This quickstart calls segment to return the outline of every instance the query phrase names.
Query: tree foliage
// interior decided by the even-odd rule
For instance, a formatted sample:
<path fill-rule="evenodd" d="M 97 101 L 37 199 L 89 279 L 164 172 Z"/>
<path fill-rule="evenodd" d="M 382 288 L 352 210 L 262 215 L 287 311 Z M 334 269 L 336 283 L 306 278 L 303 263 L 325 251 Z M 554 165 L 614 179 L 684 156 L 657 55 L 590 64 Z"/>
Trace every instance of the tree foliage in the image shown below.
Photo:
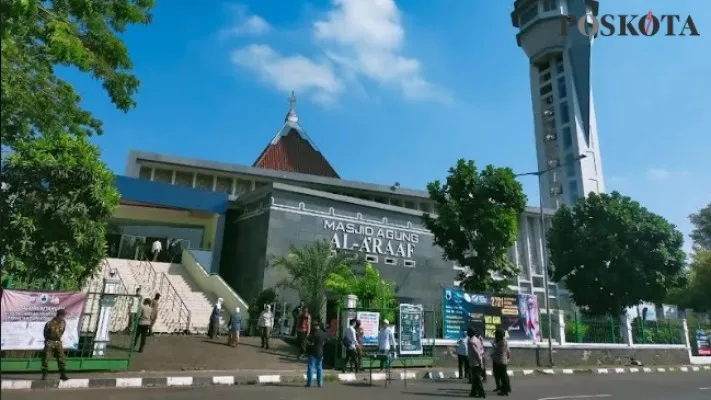
<path fill-rule="evenodd" d="M 690 215 L 691 222 L 694 227 L 690 235 L 693 241 L 694 246 L 699 249 L 711 251 L 711 202 L 706 207 L 702 208 L 698 213 Z"/>
<path fill-rule="evenodd" d="M 336 273 L 331 274 L 327 280 L 326 287 L 331 294 L 342 296 L 350 294 L 356 295 L 363 305 L 370 308 L 374 308 L 383 309 L 391 307 L 395 296 L 395 290 L 393 284 L 387 282 L 382 279 L 378 270 L 370 264 L 366 264 L 362 271 L 356 271 L 353 269 L 344 269 Z"/>
<path fill-rule="evenodd" d="M 80 107 L 80 99 L 71 85 L 55 74 L 55 66 L 74 67 L 100 81 L 114 104 L 121 110 L 127 111 L 136 105 L 133 96 L 138 91 L 139 81 L 131 72 L 132 64 L 126 47 L 118 35 L 130 24 L 150 22 L 150 10 L 156 0 L 111 0 L 103 1 L 81 0 L 3 0 L 0 6 L 0 19 L 2 39 L 1 96 L 0 124 L 3 146 L 13 146 L 17 141 L 48 133 L 65 132 L 80 136 L 102 133 L 102 123 Z"/>
<path fill-rule="evenodd" d="M 661 302 L 666 296 L 668 290 L 683 284 L 683 272 L 686 256 L 683 250 L 683 236 L 675 227 L 660 216 L 652 213 L 628 197 L 614 192 L 610 194 L 593 194 L 578 202 L 573 208 L 563 207 L 554 215 L 548 235 L 549 252 L 552 269 L 549 273 L 555 281 L 563 281 L 571 293 L 575 303 L 591 314 L 600 315 L 609 314 L 618 315 L 628 307 L 636 305 L 642 301 Z"/>
<path fill-rule="evenodd" d="M 438 181 L 430 182 L 427 187 L 431 198 L 437 203 L 438 213 L 436 217 L 427 214 L 423 217 L 425 225 L 435 236 L 434 242 L 443 249 L 445 259 L 456 261 L 459 265 L 469 267 L 469 273 L 460 275 L 462 287 L 468 290 L 482 292 L 497 292 L 505 290 L 508 286 L 507 279 L 517 276 L 518 268 L 508 260 L 508 250 L 514 244 L 518 230 L 518 219 L 525 209 L 526 197 L 512 170 L 508 168 L 496 168 L 490 165 L 480 172 L 474 162 L 461 159 L 450 169 L 445 184 Z"/>
<path fill-rule="evenodd" d="M 702 312 L 711 311 L 711 250 L 698 250 L 692 256 L 692 261 L 689 266 L 687 274 L 687 285 L 683 287 L 675 289 L 670 293 L 667 302 L 672 304 L 676 304 L 682 308 L 687 309 L 692 309 Z"/>
<path fill-rule="evenodd" d="M 295 290 L 314 315 L 320 313 L 326 303 L 329 294 L 327 283 L 334 274 L 345 276 L 359 263 L 355 255 L 344 253 L 333 253 L 330 241 L 326 240 L 321 240 L 302 247 L 292 247 L 287 255 L 274 257 L 271 262 L 271 266 L 287 273 L 286 277 L 280 282 L 279 286 Z"/>
<path fill-rule="evenodd" d="M 98 150 L 83 137 L 75 137 L 65 133 L 31 140 L 18 142 L 2 166 L 3 193 L 0 208 L 4 220 L 1 227 L 0 248 L 4 256 L 3 271 L 21 281 L 42 280 L 66 289 L 78 289 L 85 279 L 96 273 L 105 254 L 106 243 L 105 234 L 106 225 L 118 203 L 119 195 L 115 188 L 113 175 L 99 159 Z"/>

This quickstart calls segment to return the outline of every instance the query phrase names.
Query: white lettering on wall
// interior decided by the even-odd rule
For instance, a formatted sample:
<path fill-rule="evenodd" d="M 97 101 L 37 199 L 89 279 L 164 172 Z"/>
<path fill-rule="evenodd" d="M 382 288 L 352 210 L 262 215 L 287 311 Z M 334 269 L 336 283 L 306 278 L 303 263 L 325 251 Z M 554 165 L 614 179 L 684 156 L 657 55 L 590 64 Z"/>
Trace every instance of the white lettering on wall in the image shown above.
<path fill-rule="evenodd" d="M 414 252 L 415 246 L 419 241 L 419 235 L 416 233 L 406 232 L 401 230 L 384 228 L 378 228 L 370 226 L 331 220 L 324 220 L 324 229 L 330 230 L 334 232 L 331 242 L 332 246 L 337 249 L 357 251 L 367 253 L 384 255 L 402 258 L 411 258 Z"/>

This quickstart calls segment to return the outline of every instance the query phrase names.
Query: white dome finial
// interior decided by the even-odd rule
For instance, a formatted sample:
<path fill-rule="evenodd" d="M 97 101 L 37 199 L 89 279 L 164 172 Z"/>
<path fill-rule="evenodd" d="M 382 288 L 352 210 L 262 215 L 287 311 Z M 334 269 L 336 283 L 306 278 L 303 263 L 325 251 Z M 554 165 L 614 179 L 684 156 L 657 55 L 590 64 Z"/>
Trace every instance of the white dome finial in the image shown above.
<path fill-rule="evenodd" d="M 298 121 L 298 117 L 296 113 L 295 108 L 296 99 L 294 91 L 292 91 L 290 96 L 288 100 L 289 100 L 289 110 L 285 119 L 285 121 L 293 123 L 297 123 Z"/>

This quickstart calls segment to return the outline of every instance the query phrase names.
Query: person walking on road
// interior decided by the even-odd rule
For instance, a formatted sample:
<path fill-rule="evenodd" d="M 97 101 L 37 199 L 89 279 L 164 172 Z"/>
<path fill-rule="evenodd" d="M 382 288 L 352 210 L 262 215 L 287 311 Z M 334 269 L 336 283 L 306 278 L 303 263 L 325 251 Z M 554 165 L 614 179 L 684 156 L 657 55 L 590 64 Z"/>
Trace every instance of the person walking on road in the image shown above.
<path fill-rule="evenodd" d="M 65 381 L 69 379 L 66 374 L 66 361 L 62 341 L 62 337 L 66 328 L 66 320 L 65 322 L 66 312 L 64 309 L 59 309 L 54 318 L 46 323 L 44 327 L 44 349 L 42 355 L 41 369 L 42 375 L 42 380 L 47 380 L 49 361 L 51 357 L 56 359 L 61 380 Z"/>
<path fill-rule="evenodd" d="M 481 380 L 482 372 L 483 358 L 484 350 L 482 341 L 478 337 L 478 331 L 472 328 L 467 329 L 468 343 L 468 360 L 470 367 L 470 376 L 471 386 L 470 397 L 481 398 L 485 398 L 486 394 L 483 387 L 482 378 Z"/>
<path fill-rule="evenodd" d="M 260 331 L 261 341 L 261 348 L 269 350 L 269 336 L 274 324 L 274 316 L 271 310 L 270 305 L 265 305 L 264 309 L 261 313 L 258 319 L 258 327 Z"/>
<path fill-rule="evenodd" d="M 470 367 L 468 361 L 468 353 L 467 349 L 468 345 L 468 339 L 465 332 L 462 338 L 459 339 L 457 343 L 457 351 L 458 365 L 459 379 L 470 379 Z"/>
<path fill-rule="evenodd" d="M 302 357 L 306 355 L 306 341 L 310 333 L 311 329 L 311 316 L 307 307 L 302 305 L 301 309 L 301 313 L 298 318 L 297 337 L 297 341 L 299 348 L 299 354 L 297 359 L 301 359 Z"/>
<path fill-rule="evenodd" d="M 239 307 L 237 307 L 234 312 L 231 316 L 228 323 L 229 331 L 228 346 L 235 347 L 239 346 L 242 317 L 241 316 Z"/>
<path fill-rule="evenodd" d="M 355 327 L 356 320 L 352 318 L 349 322 L 349 325 L 346 329 L 343 340 L 343 343 L 346 349 L 346 354 L 344 362 L 343 371 L 345 373 L 349 367 L 349 364 L 352 363 L 354 367 L 354 372 L 359 372 L 361 366 L 358 364 L 357 349 L 357 341 Z"/>
<path fill-rule="evenodd" d="M 143 352 L 146 342 L 147 338 L 152 330 L 152 317 L 154 313 L 153 309 L 151 306 L 153 300 L 146 298 L 143 302 L 139 315 L 139 320 L 135 338 L 134 337 L 133 346 L 134 349 L 138 341 L 140 343 L 138 351 L 139 353 Z"/>
<path fill-rule="evenodd" d="M 497 386 L 497 391 L 499 395 L 506 396 L 511 393 L 510 379 L 507 370 L 507 366 L 511 358 L 511 354 L 509 349 L 504 330 L 499 328 L 495 332 L 495 340 L 493 344 L 492 356 L 493 372 Z"/>
<path fill-rule="evenodd" d="M 313 375 L 315 371 L 318 388 L 323 386 L 323 366 L 324 346 L 330 337 L 321 322 L 315 322 L 312 327 L 309 337 L 307 339 L 307 349 L 306 351 L 308 356 L 306 377 L 306 387 L 311 387 Z"/>

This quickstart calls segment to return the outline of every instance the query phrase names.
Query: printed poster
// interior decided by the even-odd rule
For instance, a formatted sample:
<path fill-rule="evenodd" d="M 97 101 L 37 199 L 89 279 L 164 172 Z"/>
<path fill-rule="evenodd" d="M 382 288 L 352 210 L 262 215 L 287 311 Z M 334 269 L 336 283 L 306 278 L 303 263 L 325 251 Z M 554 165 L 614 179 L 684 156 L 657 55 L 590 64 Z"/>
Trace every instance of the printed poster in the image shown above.
<path fill-rule="evenodd" d="M 480 330 L 486 339 L 494 339 L 495 330 L 501 328 L 508 332 L 510 340 L 527 341 L 540 341 L 541 337 L 539 315 L 538 300 L 534 294 L 504 295 L 480 294 L 467 293 L 457 288 L 445 289 L 443 291 L 443 308 L 444 338 L 457 340 L 463 337 L 469 327 Z"/>
<path fill-rule="evenodd" d="M 356 319 L 361 321 L 361 327 L 363 330 L 364 335 L 363 338 L 363 344 L 368 345 L 378 345 L 379 324 L 380 316 L 379 312 L 375 312 L 359 311 L 357 314 Z"/>
<path fill-rule="evenodd" d="M 39 292 L 8 290 L 3 290 L 0 305 L 0 317 L 2 334 L 0 338 L 0 347 L 1 351 L 12 350 L 40 350 L 44 348 L 44 327 L 47 322 L 56 316 L 57 310 L 62 309 L 66 311 L 66 327 L 62 340 L 65 349 L 77 349 L 79 340 L 79 330 L 81 318 L 88 293 L 74 292 Z"/>
<path fill-rule="evenodd" d="M 695 332 L 695 337 L 697 346 L 697 350 L 698 356 L 711 356 L 711 331 L 707 331 L 701 328 L 697 328 Z"/>
<path fill-rule="evenodd" d="M 400 355 L 409 355 L 407 354 L 419 355 L 423 354 L 423 342 L 422 344 L 424 321 L 423 305 L 400 304 L 399 345 Z"/>

